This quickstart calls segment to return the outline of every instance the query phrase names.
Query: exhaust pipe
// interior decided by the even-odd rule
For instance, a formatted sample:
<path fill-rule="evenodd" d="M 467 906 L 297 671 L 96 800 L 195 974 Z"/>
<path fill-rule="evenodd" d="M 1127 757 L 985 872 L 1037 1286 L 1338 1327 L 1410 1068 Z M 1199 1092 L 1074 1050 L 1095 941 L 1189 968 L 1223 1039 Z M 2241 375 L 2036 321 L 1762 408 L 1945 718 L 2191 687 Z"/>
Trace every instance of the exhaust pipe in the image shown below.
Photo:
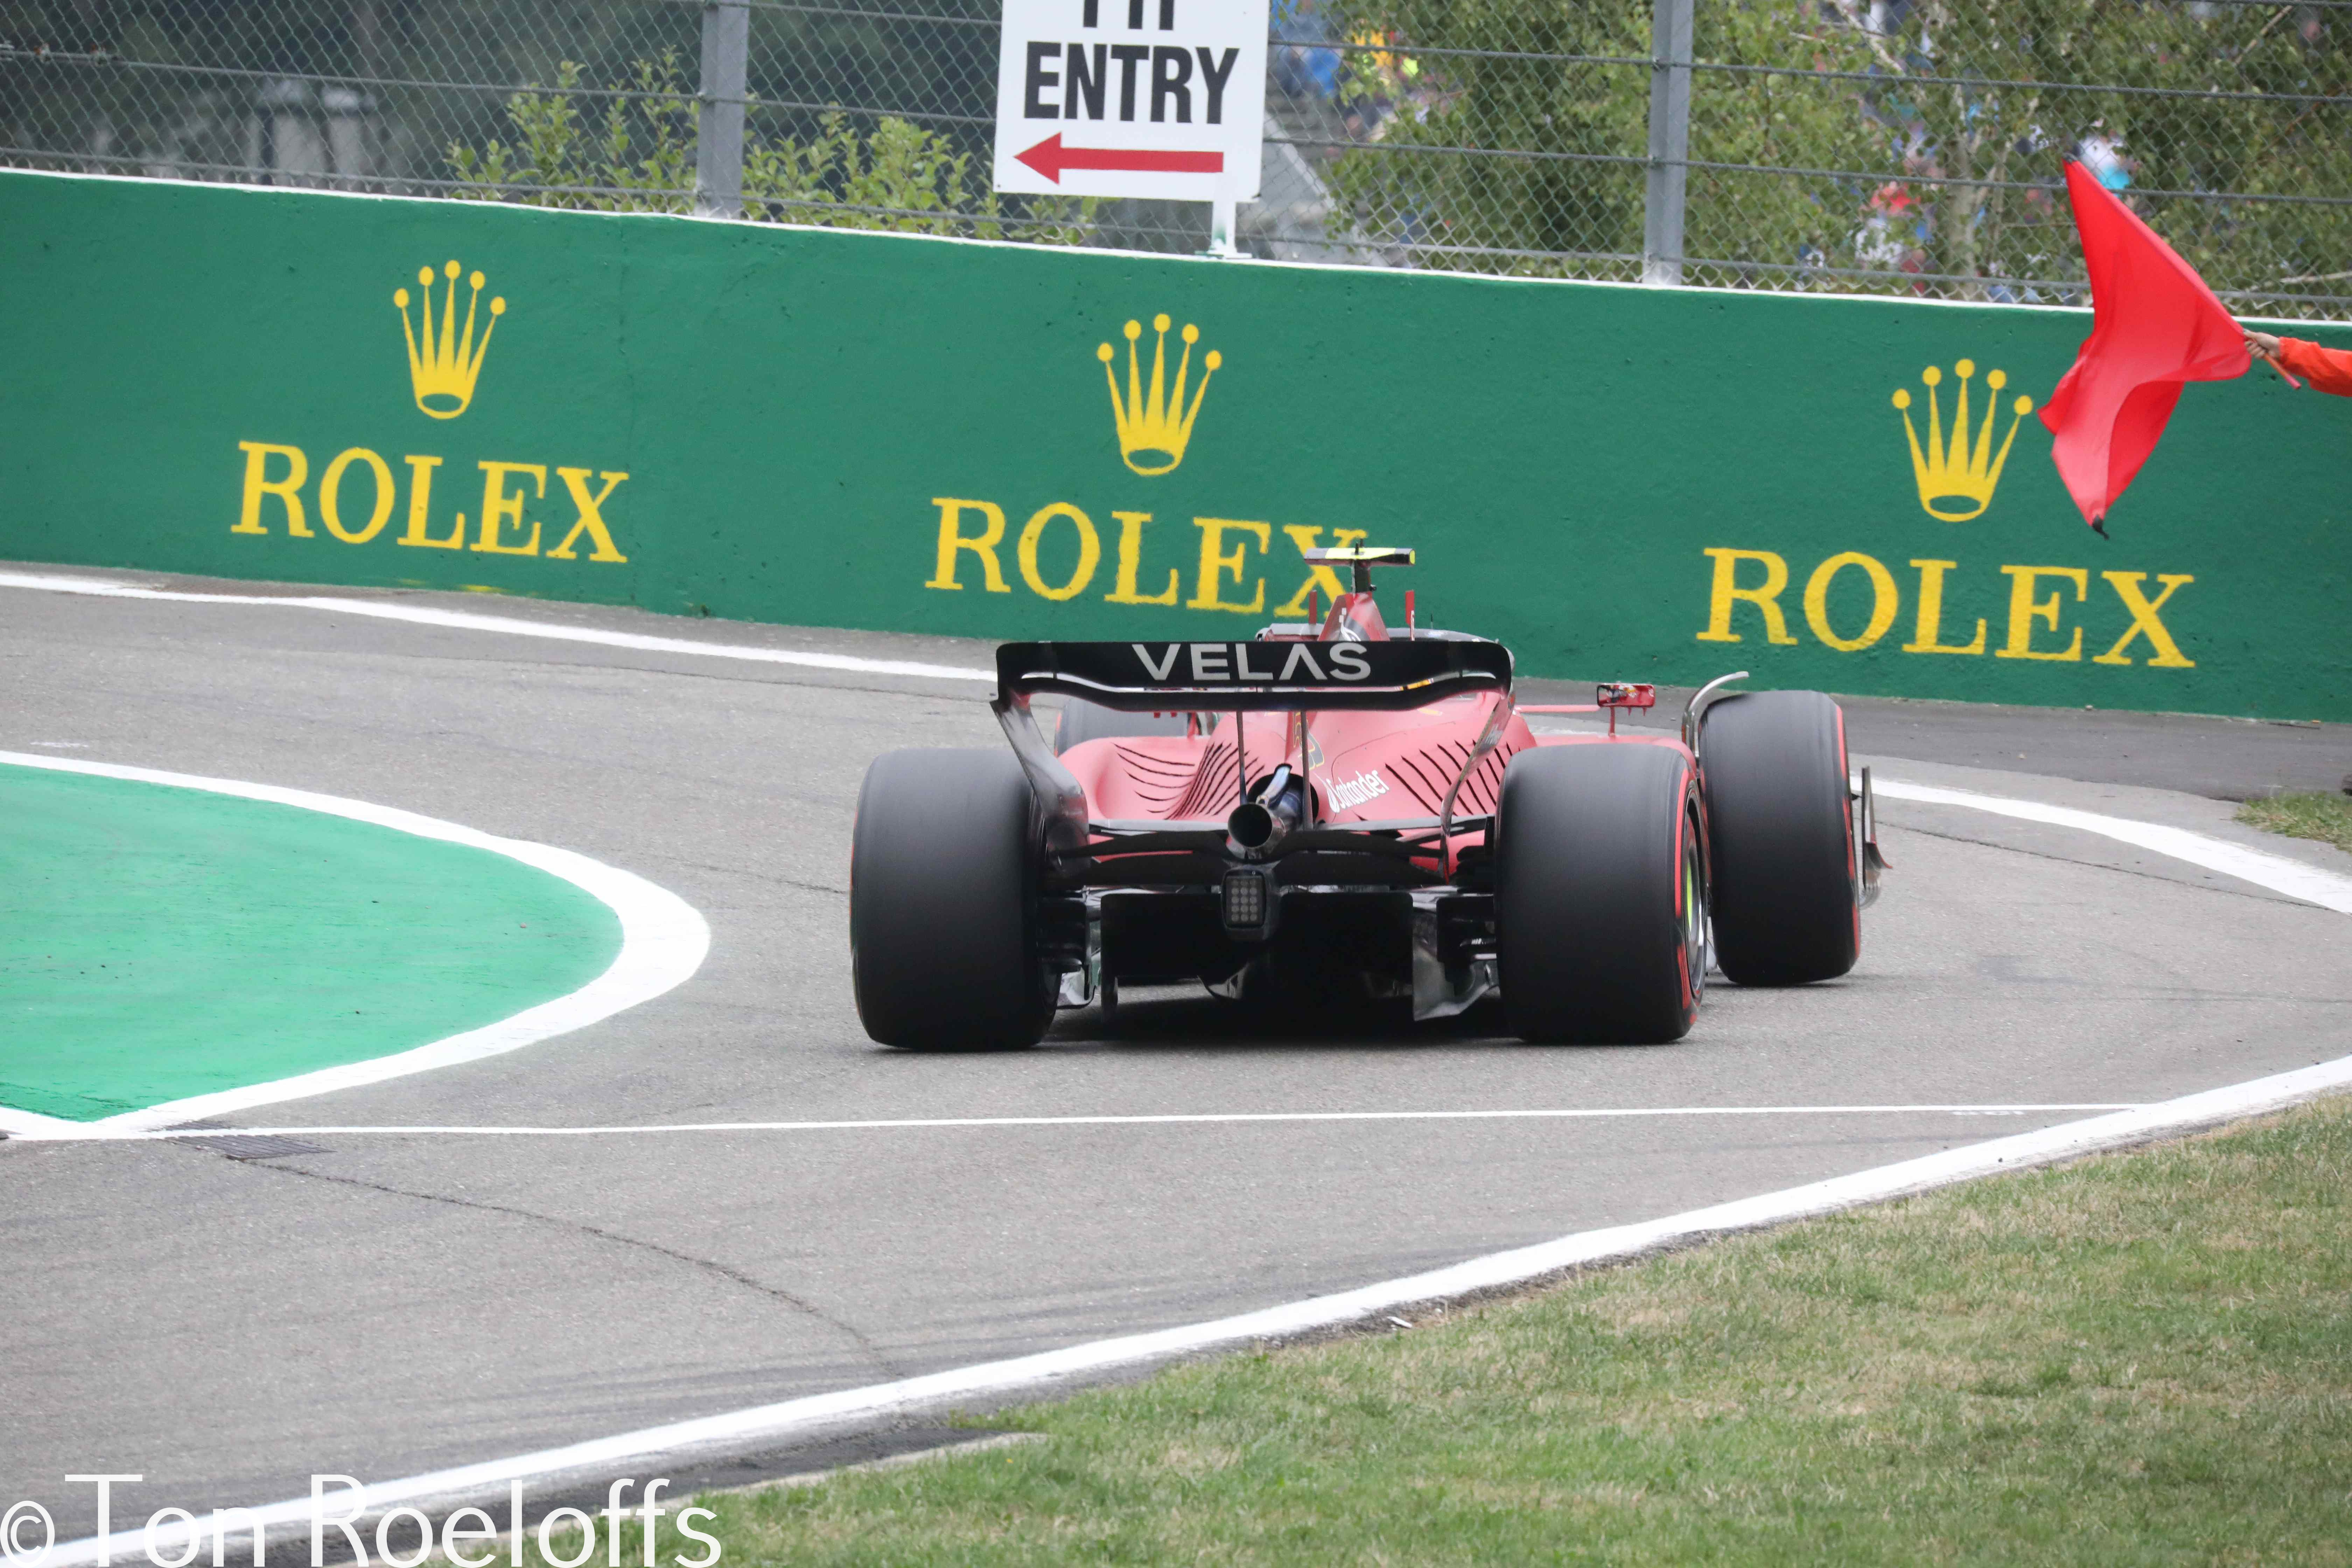
<path fill-rule="evenodd" d="M 1238 859 L 1252 860 L 1265 858 L 1302 819 L 1305 805 L 1303 782 L 1292 774 L 1286 763 L 1278 766 L 1255 800 L 1244 801 L 1228 817 L 1227 853 Z"/>

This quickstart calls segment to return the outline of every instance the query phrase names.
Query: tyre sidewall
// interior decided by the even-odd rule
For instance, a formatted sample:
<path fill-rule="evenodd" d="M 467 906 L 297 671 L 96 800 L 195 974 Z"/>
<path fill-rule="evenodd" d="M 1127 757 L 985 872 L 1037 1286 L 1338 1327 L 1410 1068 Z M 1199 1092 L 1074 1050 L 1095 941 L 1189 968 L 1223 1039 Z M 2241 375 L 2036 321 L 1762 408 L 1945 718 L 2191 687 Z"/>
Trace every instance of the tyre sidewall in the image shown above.
<path fill-rule="evenodd" d="M 1033 794 L 1015 757 L 993 751 L 911 750 L 888 752 L 871 764 L 862 788 L 853 833 L 850 918 L 854 987 L 860 1017 L 871 1037 L 885 1044 L 922 1048 L 986 1048 L 1034 1044 L 1053 1012 L 1053 986 L 1039 959 L 1036 884 L 1037 858 Z"/>
<path fill-rule="evenodd" d="M 1522 751 L 1506 771 L 1498 824 L 1496 918 L 1504 1005 L 1515 1032 L 1533 1040 L 1661 1042 L 1679 1038 L 1691 1027 L 1703 993 L 1704 971 L 1693 973 L 1685 928 L 1685 845 L 1703 828 L 1696 780 L 1687 757 L 1677 749 L 1639 743 L 1599 742 Z"/>
<path fill-rule="evenodd" d="M 1790 984 L 1835 978 L 1850 971 L 1861 953 L 1860 911 L 1843 719 L 1839 705 L 1819 691 L 1736 693 L 1710 704 L 1702 721 L 1698 752 L 1709 826 L 1717 962 L 1727 976 L 1742 984 Z"/>

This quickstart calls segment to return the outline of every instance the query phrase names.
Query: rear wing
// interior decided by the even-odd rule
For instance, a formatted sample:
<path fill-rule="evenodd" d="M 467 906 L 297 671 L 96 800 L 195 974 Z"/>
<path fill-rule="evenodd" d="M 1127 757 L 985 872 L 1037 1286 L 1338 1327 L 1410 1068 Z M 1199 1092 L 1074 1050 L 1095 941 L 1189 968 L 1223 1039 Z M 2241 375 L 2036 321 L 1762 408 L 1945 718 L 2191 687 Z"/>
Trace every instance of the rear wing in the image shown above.
<path fill-rule="evenodd" d="M 1467 692 L 1511 689 L 1514 666 L 1507 647 L 1489 640 L 1448 640 L 1377 642 L 1251 641 L 1130 642 L 1034 642 L 1001 644 L 997 655 L 999 707 L 1022 706 L 1032 693 L 1050 692 L 1129 711 L 1186 710 L 1229 711 L 1415 709 Z"/>

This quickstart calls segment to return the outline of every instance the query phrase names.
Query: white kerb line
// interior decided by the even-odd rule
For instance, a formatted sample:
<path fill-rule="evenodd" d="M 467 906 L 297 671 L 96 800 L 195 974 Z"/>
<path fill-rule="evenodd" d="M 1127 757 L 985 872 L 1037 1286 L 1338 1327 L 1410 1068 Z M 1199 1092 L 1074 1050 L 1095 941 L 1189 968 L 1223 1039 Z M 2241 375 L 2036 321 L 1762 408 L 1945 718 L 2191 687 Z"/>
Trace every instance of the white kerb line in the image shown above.
<path fill-rule="evenodd" d="M 2016 819 L 2067 827 L 2097 835 L 2242 879 L 2340 913 L 2352 913 L 2352 879 L 2284 857 L 2184 829 L 2032 801 L 1881 778 L 1874 779 L 1874 792 L 1887 798 L 1956 806 Z"/>
<path fill-rule="evenodd" d="M 2352 1056 L 2301 1069 L 1648 1222 L 1581 1233 L 1416 1275 L 1220 1320 L 709 1416 L 379 1483 L 367 1489 L 373 1505 L 482 1495 L 515 1479 L 547 1477 L 786 1437 L 985 1394 L 1052 1387 L 1087 1373 L 1353 1322 L 1386 1310 L 1515 1285 L 1596 1263 L 1625 1259 L 1672 1243 L 1801 1218 L 2275 1110 L 2352 1084 Z M 1888 796 L 1948 805 L 2083 829 L 2188 860 L 2341 912 L 2352 912 L 2352 879 L 2193 833 L 2035 803 L 1878 780 Z M 141 1544 L 136 1533 L 121 1531 L 58 1547 L 48 1568 L 67 1568 Z M 312 1503 L 303 1497 L 254 1510 L 260 1526 L 306 1521 Z M 204 1525 L 159 1531 L 158 1548 L 177 1547 Z M 709 652 L 709 645 L 687 644 L 677 651 Z M 522 636 L 542 631 L 520 622 Z"/>
<path fill-rule="evenodd" d="M 845 1426 L 1012 1393 L 1049 1393 L 1089 1373 L 1161 1363 L 1181 1356 L 1357 1323 L 1397 1309 L 1514 1287 L 1595 1265 L 1626 1261 L 1664 1247 L 1779 1224 L 2117 1147 L 2276 1109 L 2352 1084 L 2352 1056 L 2323 1064 L 2129 1110 L 2018 1134 L 1871 1170 L 1644 1222 L 1587 1231 L 1402 1278 L 1229 1317 L 891 1382 L 750 1407 L 368 1485 L 363 1512 L 373 1514 L 395 1504 L 456 1501 L 498 1495 L 513 1479 L 551 1480 L 649 1465 L 658 1469 L 703 1455 L 805 1439 Z M 131 1558 L 146 1542 L 143 1528 L 59 1545 L 40 1568 L 78 1568 L 105 1554 Z M 252 1529 L 309 1522 L 313 1500 L 304 1496 L 253 1508 Z M 152 1544 L 165 1552 L 202 1536 L 208 1523 L 194 1521 L 155 1531 Z"/>
<path fill-rule="evenodd" d="M 524 619 L 390 602 L 364 601 L 324 595 L 264 595 L 191 593 L 138 587 L 98 580 L 0 572 L 0 586 L 83 595 L 151 601 L 289 608 L 347 615 L 425 626 L 671 654 L 688 655 L 849 672 L 959 680 L 995 681 L 994 670 L 906 660 L 879 659 L 811 651 L 770 648 L 542 623 Z"/>
<path fill-rule="evenodd" d="M 663 994 L 695 974 L 708 955 L 711 933 L 702 915 L 676 894 L 630 872 L 568 849 L 499 836 L 394 807 L 299 789 L 130 766 L 0 751 L 0 764 L 187 789 L 308 810 L 493 853 L 571 884 L 612 911 L 622 939 L 607 968 L 585 984 L 493 1023 L 378 1057 L 173 1100 L 85 1123 L 0 1107 L 0 1131 L 29 1141 L 102 1138 L 367 1084 L 499 1055 L 572 1032 Z"/>
<path fill-rule="evenodd" d="M 565 1126 L 477 1124 L 270 1125 L 91 1131 L 92 1141 L 128 1142 L 201 1140 L 236 1136 L 376 1136 L 582 1137 L 677 1133 L 705 1134 L 1082 1127 L 1482 1121 L 1554 1121 L 1899 1115 L 2003 1116 L 2138 1109 L 2139 1102 L 2064 1102 L 2061 1103 L 1923 1103 L 1793 1106 L 1721 1106 L 1169 1113 L 746 1121 Z"/>

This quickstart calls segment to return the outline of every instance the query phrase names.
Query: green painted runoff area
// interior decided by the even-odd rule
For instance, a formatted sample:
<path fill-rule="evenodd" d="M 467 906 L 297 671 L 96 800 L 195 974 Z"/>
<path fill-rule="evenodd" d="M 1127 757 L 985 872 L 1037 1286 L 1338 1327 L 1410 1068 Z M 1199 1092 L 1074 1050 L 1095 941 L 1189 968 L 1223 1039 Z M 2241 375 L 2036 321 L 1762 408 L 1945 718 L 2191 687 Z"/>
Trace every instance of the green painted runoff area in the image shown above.
<path fill-rule="evenodd" d="M 584 985 L 611 963 L 622 939 L 612 910 L 576 886 L 501 855 L 313 811 L 197 790 L 0 764 L 0 1105 L 82 1122 L 180 1099 L 386 1056 L 495 1021 Z"/>

